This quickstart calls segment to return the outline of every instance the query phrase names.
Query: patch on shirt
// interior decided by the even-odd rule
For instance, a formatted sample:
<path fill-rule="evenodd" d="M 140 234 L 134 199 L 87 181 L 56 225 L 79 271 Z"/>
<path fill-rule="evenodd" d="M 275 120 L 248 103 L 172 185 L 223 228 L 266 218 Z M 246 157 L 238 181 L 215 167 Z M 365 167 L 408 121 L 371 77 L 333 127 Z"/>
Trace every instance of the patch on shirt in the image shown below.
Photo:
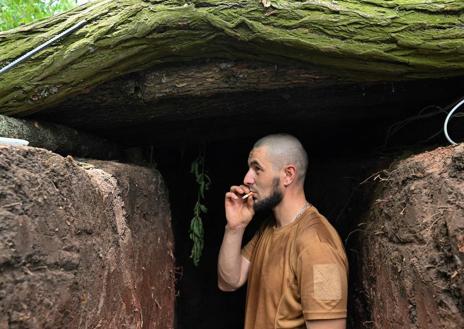
<path fill-rule="evenodd" d="M 333 300 L 337 300 L 341 299 L 342 292 L 341 281 L 339 270 L 337 264 L 317 264 L 313 266 L 314 293 L 314 298 L 322 301 Z"/>

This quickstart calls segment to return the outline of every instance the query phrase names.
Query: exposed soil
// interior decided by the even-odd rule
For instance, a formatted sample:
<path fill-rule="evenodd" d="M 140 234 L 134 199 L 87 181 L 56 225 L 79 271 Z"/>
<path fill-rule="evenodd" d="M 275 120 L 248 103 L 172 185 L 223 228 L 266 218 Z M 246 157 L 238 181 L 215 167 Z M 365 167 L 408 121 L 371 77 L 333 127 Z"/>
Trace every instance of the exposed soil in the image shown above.
<path fill-rule="evenodd" d="M 361 328 L 442 328 L 451 329 L 464 327 L 464 144 L 454 147 L 442 148 L 410 157 L 395 163 L 390 169 L 373 176 L 377 185 L 370 209 L 359 227 L 362 231 L 360 238 L 360 259 L 356 277 L 353 281 L 357 286 L 356 293 L 352 301 L 356 303 L 356 321 Z"/>
<path fill-rule="evenodd" d="M 0 328 L 172 328 L 174 319 L 174 271 L 173 240 L 170 223 L 170 213 L 166 190 L 159 172 L 153 169 L 111 162 L 93 161 L 83 164 L 70 157 L 65 158 L 44 150 L 30 147 L 6 147 L 0 146 Z"/>
<path fill-rule="evenodd" d="M 174 263 L 170 213 L 166 189 L 158 171 L 148 168 L 111 162 L 88 160 L 84 163 L 39 149 L 27 147 L 0 147 L 0 328 L 174 328 Z M 344 227 L 339 228 L 345 241 L 350 241 L 346 251 L 354 258 L 350 281 L 353 293 L 350 299 L 351 328 L 460 328 L 464 327 L 464 168 L 464 145 L 455 147 L 441 148 L 398 161 L 388 169 L 373 175 L 370 180 L 372 189 L 369 211 L 362 217 L 356 233 L 346 235 Z M 213 247 L 207 247 L 199 270 L 184 266 L 184 279 L 181 283 L 181 300 L 179 328 L 212 328 L 223 322 L 225 327 L 236 328 L 242 317 L 244 294 L 222 294 L 216 289 L 215 264 L 224 222 L 220 220 L 205 221 L 208 239 Z M 333 180 L 340 197 L 327 187 L 327 201 L 323 186 L 319 186 L 315 176 L 311 180 L 316 190 L 311 197 L 337 223 L 345 222 L 344 210 L 360 202 L 344 191 L 341 177 L 363 175 L 351 169 L 344 173 L 325 164 L 328 171 L 339 173 Z M 223 177 L 223 169 L 218 170 L 211 193 L 211 204 L 221 205 L 223 187 L 240 178 Z M 189 177 L 181 177 L 174 169 L 175 177 L 173 191 L 182 194 Z M 191 214 L 191 206 L 177 208 L 180 226 Z M 213 219 L 222 218 L 223 207 L 212 208 L 208 214 Z M 356 251 L 352 243 L 358 235 L 360 247 Z M 188 260 L 189 245 L 185 247 Z"/>

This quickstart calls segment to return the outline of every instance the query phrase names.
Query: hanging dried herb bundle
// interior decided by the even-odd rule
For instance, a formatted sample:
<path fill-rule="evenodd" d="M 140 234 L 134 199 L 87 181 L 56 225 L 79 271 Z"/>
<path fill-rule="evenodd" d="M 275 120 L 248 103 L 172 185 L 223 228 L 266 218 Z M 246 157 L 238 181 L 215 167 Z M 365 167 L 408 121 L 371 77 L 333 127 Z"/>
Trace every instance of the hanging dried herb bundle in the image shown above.
<path fill-rule="evenodd" d="M 190 256 L 195 266 L 198 266 L 204 246 L 204 230 L 201 216 L 207 213 L 207 207 L 204 205 L 205 193 L 209 188 L 211 181 L 207 174 L 205 172 L 205 162 L 204 155 L 200 154 L 193 162 L 191 168 L 191 173 L 195 176 L 196 182 L 198 185 L 197 201 L 194 207 L 194 215 L 190 224 L 189 236 L 193 243 L 192 251 Z"/>

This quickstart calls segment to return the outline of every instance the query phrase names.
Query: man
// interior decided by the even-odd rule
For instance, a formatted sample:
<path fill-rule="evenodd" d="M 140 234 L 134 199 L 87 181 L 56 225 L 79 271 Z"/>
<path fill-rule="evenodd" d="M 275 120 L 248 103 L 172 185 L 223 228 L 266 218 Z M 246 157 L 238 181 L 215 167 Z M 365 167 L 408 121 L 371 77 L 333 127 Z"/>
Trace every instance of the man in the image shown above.
<path fill-rule="evenodd" d="M 332 329 L 342 329 L 346 327 L 347 284 L 347 272 L 348 266 L 342 242 L 333 227 L 306 199 L 304 191 L 304 182 L 307 166 L 307 154 L 299 141 L 291 135 L 279 134 L 267 136 L 256 142 L 248 158 L 249 169 L 244 178 L 244 185 L 232 186 L 225 196 L 225 207 L 227 223 L 218 261 L 218 285 L 222 291 L 234 291 L 248 281 L 245 323 L 245 329 L 291 328 Z M 244 231 L 256 212 L 263 209 L 272 209 L 274 219 L 262 228 L 242 250 L 241 248 Z"/>

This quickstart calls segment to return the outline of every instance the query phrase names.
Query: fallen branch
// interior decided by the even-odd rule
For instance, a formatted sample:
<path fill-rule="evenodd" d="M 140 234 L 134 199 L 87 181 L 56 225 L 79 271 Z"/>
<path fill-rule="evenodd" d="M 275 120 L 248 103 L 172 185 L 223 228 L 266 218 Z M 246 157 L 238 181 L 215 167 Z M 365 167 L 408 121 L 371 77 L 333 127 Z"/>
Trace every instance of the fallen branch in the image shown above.
<path fill-rule="evenodd" d="M 0 115 L 0 136 L 3 137 L 24 139 L 29 141 L 29 146 L 39 147 L 65 155 L 70 154 L 82 157 L 89 157 L 99 159 L 114 159 L 120 157 L 120 152 L 118 146 L 104 139 L 63 126 L 59 125 L 29 120 L 22 120 Z"/>

